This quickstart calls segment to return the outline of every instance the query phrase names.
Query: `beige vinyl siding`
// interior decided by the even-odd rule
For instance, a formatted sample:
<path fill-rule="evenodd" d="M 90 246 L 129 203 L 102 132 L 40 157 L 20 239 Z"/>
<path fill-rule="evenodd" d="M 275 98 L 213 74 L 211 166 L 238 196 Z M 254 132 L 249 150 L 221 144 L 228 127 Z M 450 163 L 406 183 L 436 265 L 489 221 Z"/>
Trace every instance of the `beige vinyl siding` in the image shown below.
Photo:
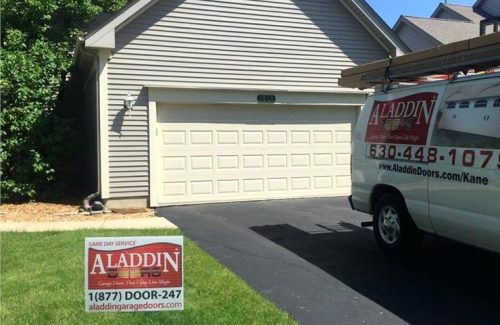
<path fill-rule="evenodd" d="M 116 48 L 109 63 L 109 118 L 110 192 L 112 197 L 148 196 L 148 160 L 147 91 L 143 84 L 164 83 L 183 85 L 190 84 L 225 87 L 258 88 L 275 87 L 317 90 L 335 90 L 342 69 L 384 58 L 388 54 L 337 0 L 277 0 L 259 1 L 249 0 L 207 1 L 199 0 L 173 1 L 161 0 L 116 33 Z M 130 118 L 123 110 L 123 101 L 129 91 L 138 100 Z"/>
<path fill-rule="evenodd" d="M 420 33 L 416 31 L 413 27 L 408 26 L 404 23 L 397 32 L 397 34 L 400 38 L 413 52 L 437 46 L 440 44 L 437 41 L 433 42 L 428 38 L 427 38 Z"/>

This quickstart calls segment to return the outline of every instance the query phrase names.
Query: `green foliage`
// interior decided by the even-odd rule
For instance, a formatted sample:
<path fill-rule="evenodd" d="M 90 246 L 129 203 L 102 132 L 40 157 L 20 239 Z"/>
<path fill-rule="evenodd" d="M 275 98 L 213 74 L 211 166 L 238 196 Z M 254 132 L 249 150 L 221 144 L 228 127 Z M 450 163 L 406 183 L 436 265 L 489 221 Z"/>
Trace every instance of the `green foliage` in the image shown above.
<path fill-rule="evenodd" d="M 127 4 L 125 0 L 3 0 L 1 8 L 2 24 L 2 57 L 0 63 L 1 108 L 0 123 L 1 197 L 2 201 L 16 201 L 58 197 L 75 186 L 76 165 L 76 151 L 79 146 L 75 120 L 77 113 L 77 107 L 70 96 L 64 96 L 64 92 L 72 88 L 68 81 L 73 57 L 69 53 L 75 43 L 77 36 L 82 35 L 85 25 L 100 13 L 115 11 Z"/>

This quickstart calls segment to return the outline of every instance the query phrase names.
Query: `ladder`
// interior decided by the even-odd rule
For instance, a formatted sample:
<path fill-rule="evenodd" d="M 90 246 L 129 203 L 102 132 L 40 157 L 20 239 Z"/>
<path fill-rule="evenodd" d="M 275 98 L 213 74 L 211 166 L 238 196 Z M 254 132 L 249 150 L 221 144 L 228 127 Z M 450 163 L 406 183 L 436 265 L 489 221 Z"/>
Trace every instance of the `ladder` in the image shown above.
<path fill-rule="evenodd" d="M 500 32 L 456 42 L 396 57 L 378 61 L 343 70 L 338 84 L 343 87 L 364 89 L 379 85 L 389 84 L 394 81 L 399 82 L 409 82 L 418 80 L 430 75 L 443 74 L 447 75 L 459 72 L 466 72 L 472 69 L 477 70 L 485 70 L 500 66 Z"/>

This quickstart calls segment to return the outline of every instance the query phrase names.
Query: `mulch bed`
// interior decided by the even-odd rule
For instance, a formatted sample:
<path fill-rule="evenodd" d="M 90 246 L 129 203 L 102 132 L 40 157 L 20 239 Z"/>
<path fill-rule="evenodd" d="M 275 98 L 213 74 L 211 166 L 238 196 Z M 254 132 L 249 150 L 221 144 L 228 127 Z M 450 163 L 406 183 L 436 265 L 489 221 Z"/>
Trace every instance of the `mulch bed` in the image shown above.
<path fill-rule="evenodd" d="M 93 214 L 91 215 L 78 213 L 79 206 L 71 204 L 41 203 L 35 203 L 11 204 L 2 204 L 0 207 L 0 222 L 10 222 L 14 221 L 23 222 L 36 222 L 59 221 L 73 221 L 96 220 L 129 219 L 150 217 L 154 217 L 154 211 L 150 209 L 129 209 L 108 213 Z"/>

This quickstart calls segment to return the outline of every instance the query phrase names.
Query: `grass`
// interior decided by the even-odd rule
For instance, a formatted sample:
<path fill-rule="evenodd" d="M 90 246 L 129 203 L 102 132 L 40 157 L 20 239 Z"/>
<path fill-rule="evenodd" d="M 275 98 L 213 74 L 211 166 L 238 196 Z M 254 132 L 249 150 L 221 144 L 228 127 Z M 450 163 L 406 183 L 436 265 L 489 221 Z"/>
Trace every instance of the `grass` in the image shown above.
<path fill-rule="evenodd" d="M 31 233 L 2 233 L 0 240 L 1 248 L 0 275 L 1 281 L 0 324 L 199 324 L 298 324 L 291 318 L 249 287 L 248 285 L 186 238 L 184 251 L 185 281 L 184 311 L 121 313 L 85 313 L 84 308 L 84 237 L 181 235 L 179 230 L 85 230 L 83 231 Z"/>

